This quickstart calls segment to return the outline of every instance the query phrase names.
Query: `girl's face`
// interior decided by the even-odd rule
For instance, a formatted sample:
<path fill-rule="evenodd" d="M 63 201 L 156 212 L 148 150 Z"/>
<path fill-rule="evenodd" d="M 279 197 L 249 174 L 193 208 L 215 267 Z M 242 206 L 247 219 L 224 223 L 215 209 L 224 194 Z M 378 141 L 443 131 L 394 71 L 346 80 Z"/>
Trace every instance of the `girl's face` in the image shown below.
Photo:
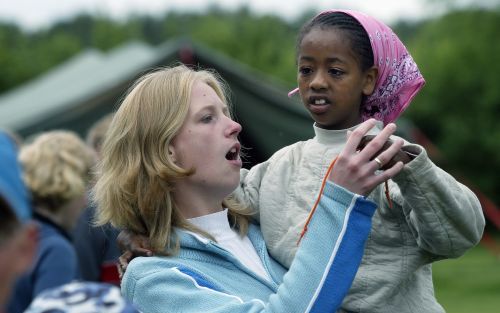
<path fill-rule="evenodd" d="M 377 71 L 374 67 L 364 72 L 362 71 L 357 58 L 351 48 L 351 42 L 345 35 L 345 31 L 334 28 L 323 28 L 316 27 L 304 36 L 300 44 L 298 54 L 298 84 L 301 98 L 303 103 L 315 121 L 318 127 L 329 129 L 345 129 L 356 125 L 361 122 L 360 108 L 363 95 L 368 95 L 372 93 L 376 82 Z"/>
<path fill-rule="evenodd" d="M 232 120 L 229 116 L 228 108 L 221 100 L 210 86 L 202 82 L 195 82 L 191 95 L 191 102 L 186 119 L 178 134 L 174 138 L 170 145 L 169 150 L 176 164 L 182 168 L 187 169 L 195 168 L 194 174 L 183 180 L 183 187 L 194 188 L 201 193 L 208 193 L 214 198 L 222 199 L 234 191 L 239 182 L 240 176 L 239 172 L 242 165 L 240 157 L 240 144 L 237 137 L 241 130 L 241 125 Z"/>

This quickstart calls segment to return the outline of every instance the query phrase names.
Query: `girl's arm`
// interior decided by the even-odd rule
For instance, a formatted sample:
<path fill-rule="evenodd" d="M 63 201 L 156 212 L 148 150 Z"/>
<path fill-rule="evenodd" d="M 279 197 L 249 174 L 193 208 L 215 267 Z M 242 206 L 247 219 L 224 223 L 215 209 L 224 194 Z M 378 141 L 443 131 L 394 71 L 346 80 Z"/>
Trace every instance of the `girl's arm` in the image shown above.
<path fill-rule="evenodd" d="M 260 190 L 262 181 L 267 172 L 269 167 L 273 167 L 273 163 L 283 157 L 290 157 L 289 151 L 294 148 L 295 145 L 291 145 L 283 148 L 273 154 L 268 160 L 253 166 L 250 170 L 246 169 L 240 169 L 240 183 L 232 195 L 241 203 L 252 209 L 255 213 L 254 218 L 259 219 L 259 206 Z"/>
<path fill-rule="evenodd" d="M 399 187 L 401 194 L 401 203 L 403 211 L 414 237 L 420 247 L 440 257 L 459 257 L 467 250 L 478 243 L 484 230 L 485 222 L 480 203 L 473 192 L 437 166 L 429 159 L 425 150 L 417 145 L 410 145 L 416 150 L 421 150 L 417 157 L 405 166 L 403 170 L 392 179 Z"/>

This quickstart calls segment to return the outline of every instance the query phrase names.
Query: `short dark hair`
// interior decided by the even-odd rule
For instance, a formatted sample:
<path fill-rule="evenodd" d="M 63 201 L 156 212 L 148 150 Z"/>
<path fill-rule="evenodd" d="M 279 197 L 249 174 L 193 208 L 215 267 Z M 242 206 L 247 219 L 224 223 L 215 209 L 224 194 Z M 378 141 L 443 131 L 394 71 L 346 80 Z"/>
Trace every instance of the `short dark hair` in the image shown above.
<path fill-rule="evenodd" d="M 357 57 L 362 70 L 365 71 L 374 65 L 374 58 L 369 36 L 359 21 L 347 13 L 339 12 L 326 12 L 318 15 L 308 22 L 303 25 L 298 35 L 296 46 L 296 51 L 298 52 L 303 39 L 313 28 L 336 28 L 344 31 L 351 44 L 351 48 Z"/>

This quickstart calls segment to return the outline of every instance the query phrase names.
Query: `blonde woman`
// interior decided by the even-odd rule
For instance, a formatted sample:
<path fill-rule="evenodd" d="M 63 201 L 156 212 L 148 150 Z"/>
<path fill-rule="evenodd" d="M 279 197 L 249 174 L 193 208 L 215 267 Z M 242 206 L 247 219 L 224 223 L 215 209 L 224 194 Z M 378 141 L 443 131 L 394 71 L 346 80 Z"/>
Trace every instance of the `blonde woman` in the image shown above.
<path fill-rule="evenodd" d="M 19 156 L 20 161 L 24 169 L 24 182 L 31 193 L 34 218 L 40 228 L 39 247 L 33 268 L 17 281 L 8 309 L 8 313 L 24 312 L 34 297 L 44 290 L 70 282 L 78 276 L 78 265 L 74 249 L 71 244 L 69 234 L 82 210 L 86 205 L 86 187 L 88 182 L 89 172 L 94 163 L 95 158 L 92 152 L 76 134 L 66 131 L 52 131 L 39 135 L 33 142 L 22 147 Z"/>
<path fill-rule="evenodd" d="M 363 197 L 376 186 L 401 170 L 402 162 L 376 175 L 377 166 L 371 159 L 396 129 L 392 123 L 358 154 L 357 148 L 362 136 L 374 126 L 374 120 L 367 121 L 352 134 L 329 176 L 296 258 L 288 271 L 269 256 L 258 225 L 252 224 L 249 219 L 250 213 L 228 197 L 239 184 L 241 167 L 239 135 L 242 126 L 232 120 L 222 84 L 213 73 L 178 66 L 153 72 L 140 78 L 130 90 L 115 115 L 104 143 L 100 176 L 94 189 L 100 223 L 108 222 L 148 237 L 156 256 L 135 258 L 129 265 L 122 281 L 122 293 L 143 312 L 333 312 L 338 308 L 356 273 L 376 205 Z M 403 143 L 397 142 L 377 157 L 391 160 Z"/>

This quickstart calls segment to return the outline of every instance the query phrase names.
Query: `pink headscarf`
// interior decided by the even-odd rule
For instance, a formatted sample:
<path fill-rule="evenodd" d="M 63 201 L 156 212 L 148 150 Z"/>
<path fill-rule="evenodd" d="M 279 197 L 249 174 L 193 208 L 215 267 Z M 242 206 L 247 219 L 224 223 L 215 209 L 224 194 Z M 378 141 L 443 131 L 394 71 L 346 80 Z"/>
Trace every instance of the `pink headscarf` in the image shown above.
<path fill-rule="evenodd" d="M 389 27 L 377 20 L 363 13 L 349 10 L 329 10 L 318 13 L 318 16 L 334 12 L 340 12 L 345 13 L 355 18 L 363 27 L 369 36 L 374 57 L 374 65 L 378 67 L 378 76 L 375 88 L 373 94 L 367 97 L 362 105 L 361 113 L 363 121 L 372 117 L 383 122 L 385 124 L 392 122 L 405 110 L 419 90 L 424 86 L 425 82 L 416 64 L 404 45 Z M 298 91 L 298 88 L 289 93 L 290 96 Z"/>

